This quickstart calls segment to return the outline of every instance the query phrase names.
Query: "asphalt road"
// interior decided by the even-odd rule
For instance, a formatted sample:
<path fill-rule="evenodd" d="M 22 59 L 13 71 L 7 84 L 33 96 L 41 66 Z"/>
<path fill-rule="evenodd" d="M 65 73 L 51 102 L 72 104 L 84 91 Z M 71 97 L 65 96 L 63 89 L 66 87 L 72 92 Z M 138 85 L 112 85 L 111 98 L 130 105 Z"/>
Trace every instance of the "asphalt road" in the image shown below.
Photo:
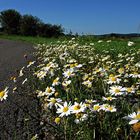
<path fill-rule="evenodd" d="M 18 75 L 19 70 L 24 66 L 27 65 L 28 60 L 29 61 L 34 60 L 34 58 L 31 54 L 35 51 L 34 50 L 31 44 L 16 41 L 12 41 L 1 39 L 0 40 L 0 91 L 7 86 L 9 87 L 9 91 L 7 100 L 5 101 L 0 102 L 0 140 L 26 140 L 31 139 L 31 137 L 37 133 L 38 133 L 39 121 L 36 120 L 33 116 L 39 117 L 37 113 L 38 111 L 39 113 L 38 101 L 30 96 L 28 94 L 25 89 L 27 88 L 23 86 L 23 90 L 19 90 L 13 94 L 11 90 L 14 85 L 13 81 L 10 81 L 10 77 L 14 75 Z M 25 53 L 28 56 L 26 60 L 24 57 Z M 31 114 L 32 116 L 28 115 Z M 19 84 L 18 82 L 17 85 Z"/>
<path fill-rule="evenodd" d="M 31 44 L 21 42 L 13 41 L 6 40 L 0 39 L 0 88 L 6 85 L 6 83 L 10 77 L 18 71 L 22 67 L 27 64 L 27 62 L 24 58 L 25 53 L 26 54 L 28 55 L 28 59 L 30 60 L 32 59 L 32 55 L 31 55 L 34 50 Z"/>

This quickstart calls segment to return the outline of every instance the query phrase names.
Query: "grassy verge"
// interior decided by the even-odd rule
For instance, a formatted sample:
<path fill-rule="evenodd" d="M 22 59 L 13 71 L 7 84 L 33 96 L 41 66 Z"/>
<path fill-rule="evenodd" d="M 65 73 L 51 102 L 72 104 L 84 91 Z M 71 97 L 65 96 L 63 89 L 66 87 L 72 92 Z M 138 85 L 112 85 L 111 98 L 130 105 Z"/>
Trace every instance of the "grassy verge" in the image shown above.
<path fill-rule="evenodd" d="M 25 36 L 11 35 L 2 35 L 1 33 L 0 38 L 5 39 L 14 40 L 18 41 L 22 41 L 34 44 L 41 43 L 47 43 L 54 42 L 58 40 L 57 38 L 51 38 L 37 37 Z"/>
<path fill-rule="evenodd" d="M 99 54 L 100 53 L 104 53 L 104 51 L 110 51 L 108 52 L 112 55 L 117 55 L 119 53 L 125 53 L 129 51 L 131 48 L 132 52 L 137 50 L 140 49 L 140 38 L 130 38 L 132 39 L 124 38 L 126 39 L 118 38 L 103 38 L 101 39 L 97 37 L 85 36 L 83 37 L 78 37 L 74 40 L 80 45 L 89 45 L 93 44 L 93 46 Z M 34 44 L 39 44 L 37 43 L 44 44 L 42 43 L 50 45 L 49 44 L 51 43 L 56 44 L 60 44 L 62 41 L 64 45 L 66 40 L 66 42 L 72 38 L 68 37 L 64 37 L 54 38 L 36 37 L 26 36 L 10 35 L 6 35 L 0 34 L 0 38 L 5 39 L 20 41 L 26 42 Z M 136 44 L 132 46 L 131 47 L 127 45 L 129 41 L 132 41 Z M 98 42 L 99 40 L 103 42 L 99 43 Z M 109 43 L 107 42 L 111 40 L 111 42 Z M 59 41 L 60 43 L 57 42 Z"/>

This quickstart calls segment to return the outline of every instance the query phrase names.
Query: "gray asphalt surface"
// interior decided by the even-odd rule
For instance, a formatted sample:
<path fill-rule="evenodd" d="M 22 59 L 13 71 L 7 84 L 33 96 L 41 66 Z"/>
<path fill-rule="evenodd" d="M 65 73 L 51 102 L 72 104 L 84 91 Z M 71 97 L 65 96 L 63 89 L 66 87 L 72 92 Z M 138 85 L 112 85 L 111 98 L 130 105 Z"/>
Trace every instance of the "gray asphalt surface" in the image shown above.
<path fill-rule="evenodd" d="M 25 87 L 20 88 L 17 92 L 13 93 L 12 92 L 10 88 L 14 87 L 14 83 L 13 82 L 9 80 L 11 76 L 16 75 L 18 74 L 20 69 L 27 64 L 28 61 L 34 60 L 32 54 L 34 50 L 31 44 L 16 41 L 12 41 L 1 39 L 0 40 L 0 90 L 1 90 L 7 86 L 9 87 L 9 91 L 7 100 L 5 101 L 0 102 L 0 140 L 26 140 L 31 139 L 31 137 L 37 133 L 38 133 L 39 122 L 35 119 L 40 117 L 39 116 L 37 112 L 39 112 L 38 101 L 31 96 L 28 95 L 29 89 Z M 27 61 L 24 57 L 25 54 L 27 54 Z M 18 85 L 19 84 L 20 86 L 20 81 L 16 84 Z M 33 116 L 37 118 L 31 117 Z M 29 114 L 33 115 L 31 116 Z M 29 88 L 30 90 L 30 85 Z"/>
<path fill-rule="evenodd" d="M 24 55 L 25 54 L 29 55 L 28 56 L 28 59 L 31 60 L 32 60 L 32 55 L 31 55 L 34 50 L 31 44 L 15 41 L 12 41 L 0 39 L 0 82 L 1 80 L 0 84 L 0 88 L 4 86 L 5 86 L 5 85 L 7 81 L 14 73 L 28 63 L 27 62 L 26 60 L 25 62 Z"/>

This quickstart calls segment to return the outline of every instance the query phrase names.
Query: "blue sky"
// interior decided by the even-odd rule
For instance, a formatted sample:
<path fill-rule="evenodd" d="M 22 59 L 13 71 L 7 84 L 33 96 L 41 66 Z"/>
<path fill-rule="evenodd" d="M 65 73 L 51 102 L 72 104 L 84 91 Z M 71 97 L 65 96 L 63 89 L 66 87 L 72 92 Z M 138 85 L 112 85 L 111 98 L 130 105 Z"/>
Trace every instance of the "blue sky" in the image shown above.
<path fill-rule="evenodd" d="M 58 24 L 62 24 L 66 31 L 68 31 L 71 29 L 75 34 L 75 32 L 89 34 L 100 34 L 116 32 L 119 33 L 127 33 L 140 32 L 140 0 L 0 0 L 0 11 L 7 9 L 15 9 L 21 13 L 22 14 L 31 14 L 38 17 L 47 23 Z"/>

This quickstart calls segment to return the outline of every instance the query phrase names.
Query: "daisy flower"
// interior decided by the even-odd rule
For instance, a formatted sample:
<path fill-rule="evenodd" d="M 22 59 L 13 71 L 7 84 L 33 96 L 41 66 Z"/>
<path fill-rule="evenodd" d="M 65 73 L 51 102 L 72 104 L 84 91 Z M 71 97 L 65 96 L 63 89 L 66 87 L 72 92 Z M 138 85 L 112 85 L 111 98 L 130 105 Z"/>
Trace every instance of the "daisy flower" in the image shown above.
<path fill-rule="evenodd" d="M 135 93 L 135 88 L 133 87 L 126 87 L 125 90 L 126 94 Z"/>
<path fill-rule="evenodd" d="M 47 104 L 47 108 L 48 107 L 51 109 L 54 105 L 57 109 L 58 106 L 58 102 L 59 103 L 63 101 L 59 98 L 51 98 L 46 100 L 50 103 Z"/>
<path fill-rule="evenodd" d="M 43 70 L 40 71 L 35 73 L 39 79 L 43 79 L 47 74 L 47 72 L 45 71 L 41 71 Z"/>
<path fill-rule="evenodd" d="M 140 111 L 136 112 L 131 113 L 133 114 L 129 114 L 129 115 L 124 117 L 124 119 L 126 119 L 130 120 L 129 124 L 134 124 L 140 121 Z"/>
<path fill-rule="evenodd" d="M 19 77 L 21 77 L 25 74 L 23 74 L 24 67 L 20 70 L 19 75 Z"/>
<path fill-rule="evenodd" d="M 13 76 L 9 79 L 12 80 L 13 80 L 14 83 L 17 81 L 15 76 Z"/>
<path fill-rule="evenodd" d="M 105 111 L 106 112 L 116 112 L 116 110 L 115 106 L 112 106 L 108 104 L 103 104 L 102 106 L 101 104 L 101 109 Z"/>
<path fill-rule="evenodd" d="M 62 84 L 65 88 L 66 87 L 71 84 L 71 80 L 66 80 L 65 81 L 64 80 Z"/>
<path fill-rule="evenodd" d="M 36 62 L 34 61 L 30 62 L 29 63 L 27 66 L 27 68 L 28 68 Z"/>
<path fill-rule="evenodd" d="M 71 108 L 71 112 L 73 113 L 77 113 L 84 112 L 86 108 L 85 104 L 81 102 L 80 104 L 76 102 L 75 102 L 73 106 Z"/>
<path fill-rule="evenodd" d="M 75 71 L 72 69 L 68 69 L 66 72 L 65 70 L 63 74 L 64 76 L 64 77 L 68 78 L 75 75 L 74 74 L 73 72 Z"/>
<path fill-rule="evenodd" d="M 138 72 L 134 72 L 130 74 L 129 73 L 129 77 L 138 78 L 140 78 L 140 74 Z"/>
<path fill-rule="evenodd" d="M 92 108 L 90 108 L 91 111 L 95 111 L 99 112 L 101 110 L 101 106 L 99 104 L 95 104 Z"/>
<path fill-rule="evenodd" d="M 87 114 L 79 113 L 77 114 L 76 115 L 76 119 L 73 121 L 77 124 L 79 124 L 79 123 L 84 121 L 88 119 L 88 115 Z"/>
<path fill-rule="evenodd" d="M 135 43 L 131 41 L 130 42 L 129 40 L 127 45 L 129 46 L 133 46 Z"/>
<path fill-rule="evenodd" d="M 37 90 L 36 93 L 37 93 L 37 97 L 41 97 L 45 96 L 45 92 L 44 92 Z"/>
<path fill-rule="evenodd" d="M 109 96 L 110 97 L 103 97 L 101 98 L 105 101 L 111 101 L 115 99 L 117 99 L 117 98 Z"/>
<path fill-rule="evenodd" d="M 124 94 L 125 89 L 121 86 L 111 86 L 109 91 L 111 95 L 115 95 L 116 96 Z"/>
<path fill-rule="evenodd" d="M 0 91 L 0 101 L 6 100 L 7 96 L 8 98 L 7 92 L 8 94 L 8 87 L 7 87 L 2 91 Z"/>
<path fill-rule="evenodd" d="M 102 40 L 98 40 L 98 43 L 102 43 L 103 41 Z"/>
<path fill-rule="evenodd" d="M 122 74 L 125 72 L 125 69 L 123 68 L 119 68 L 118 71 L 121 75 Z"/>
<path fill-rule="evenodd" d="M 109 76 L 109 79 L 107 83 L 110 84 L 117 84 L 115 83 L 119 84 L 121 80 L 122 79 L 117 78 L 117 76 L 112 75 L 114 76 Z"/>
<path fill-rule="evenodd" d="M 55 86 L 60 84 L 59 79 L 59 77 L 57 77 L 57 78 L 53 80 L 52 86 Z"/>
<path fill-rule="evenodd" d="M 93 87 L 92 86 L 92 82 L 89 80 L 83 82 L 81 83 L 89 88 Z"/>
<path fill-rule="evenodd" d="M 48 96 L 50 96 L 54 94 L 55 93 L 55 89 L 52 87 L 47 87 L 45 91 L 45 94 Z"/>
<path fill-rule="evenodd" d="M 59 116 L 61 117 L 70 115 L 71 113 L 71 103 L 69 103 L 69 104 L 65 101 L 63 105 L 59 104 L 58 103 L 59 109 L 58 107 L 56 113 L 61 114 Z"/>

